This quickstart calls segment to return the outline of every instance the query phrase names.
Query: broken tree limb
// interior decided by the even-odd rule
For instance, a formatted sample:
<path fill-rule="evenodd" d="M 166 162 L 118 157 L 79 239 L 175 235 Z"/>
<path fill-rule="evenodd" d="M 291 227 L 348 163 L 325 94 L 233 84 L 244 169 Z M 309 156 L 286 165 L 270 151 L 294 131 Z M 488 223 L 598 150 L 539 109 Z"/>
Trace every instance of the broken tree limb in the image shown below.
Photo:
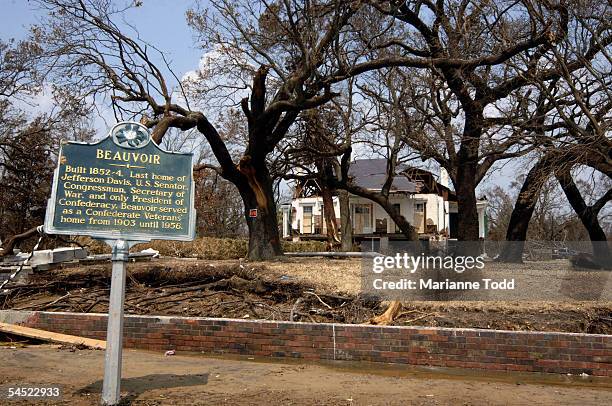
<path fill-rule="evenodd" d="M 70 292 L 68 292 L 68 293 L 50 302 L 37 305 L 21 307 L 19 308 L 15 308 L 15 310 L 19 310 L 34 309 L 43 310 L 56 304 L 62 300 L 70 296 Z"/>
<path fill-rule="evenodd" d="M 297 314 L 297 309 L 298 305 L 302 302 L 302 298 L 300 296 L 295 302 L 291 310 L 289 321 L 294 321 L 294 315 Z"/>
<path fill-rule="evenodd" d="M 381 315 L 377 316 L 370 320 L 370 324 L 379 325 L 387 325 L 391 323 L 399 314 L 402 308 L 401 302 L 397 301 L 392 301 L 386 311 Z"/>
<path fill-rule="evenodd" d="M 233 289 L 259 293 L 267 291 L 267 289 L 261 281 L 253 281 L 244 279 L 234 275 L 232 277 L 208 283 L 182 288 L 177 288 L 155 294 L 155 296 L 144 297 L 133 302 L 134 305 L 156 301 L 160 298 L 167 297 L 189 292 L 209 290 L 228 289 Z"/>
<path fill-rule="evenodd" d="M 69 335 L 57 333 L 21 326 L 4 323 L 0 323 L 0 331 L 6 333 L 46 341 L 64 344 L 83 345 L 90 348 L 97 349 L 106 349 L 106 342 L 102 340 L 91 339 L 83 337 Z"/>
<path fill-rule="evenodd" d="M 162 300 L 154 300 L 150 301 L 145 305 L 158 305 L 168 303 L 174 303 L 178 302 L 182 300 L 189 299 L 204 298 L 219 294 L 232 295 L 232 292 L 226 291 L 213 291 L 200 294 L 191 294 L 185 298 L 173 298 Z M 134 306 L 138 308 L 140 303 Z M 126 304 L 131 304 L 130 302 Z"/>
<path fill-rule="evenodd" d="M 38 248 L 45 234 L 44 235 L 42 226 L 34 227 L 34 231 L 39 232 L 40 236 L 37 242 L 33 248 L 29 256 L 19 265 L 18 269 L 9 276 L 9 278 L 0 284 L 0 293 L 7 293 L 3 289 L 5 285 L 14 280 L 24 267 L 24 266 L 28 264 L 35 252 Z M 10 252 L 12 252 L 12 248 L 14 245 L 14 239 L 18 236 L 14 236 L 6 243 L 11 246 Z M 7 252 L 8 248 L 4 248 L 0 256 Z M 21 235 L 29 234 L 28 236 L 29 238 L 31 230 Z"/>
<path fill-rule="evenodd" d="M 17 246 L 23 241 L 35 235 L 39 232 L 38 227 L 34 227 L 24 232 L 16 235 L 15 235 L 7 239 L 5 243 L 2 246 L 2 250 L 0 253 L 0 257 L 4 257 L 13 253 L 13 249 Z"/>

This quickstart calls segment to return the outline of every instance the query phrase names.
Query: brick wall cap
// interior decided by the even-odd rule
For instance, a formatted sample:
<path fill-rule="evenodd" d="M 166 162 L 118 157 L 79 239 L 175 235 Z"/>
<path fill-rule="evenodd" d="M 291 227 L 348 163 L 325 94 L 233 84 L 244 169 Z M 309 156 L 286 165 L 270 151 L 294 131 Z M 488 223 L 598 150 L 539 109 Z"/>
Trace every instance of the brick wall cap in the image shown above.
<path fill-rule="evenodd" d="M 234 324 L 251 325 L 260 325 L 275 328 L 281 325 L 285 328 L 297 327 L 301 329 L 309 326 L 319 328 L 326 327 L 331 330 L 337 328 L 339 332 L 343 329 L 384 332 L 397 330 L 402 331 L 413 331 L 417 333 L 421 331 L 441 332 L 445 335 L 459 336 L 467 332 L 486 337 L 493 334 L 526 336 L 549 340 L 556 339 L 561 340 L 566 337 L 571 337 L 612 340 L 612 335 L 540 331 L 501 330 L 487 329 L 434 327 L 422 326 L 381 326 L 361 324 L 319 323 L 261 320 L 255 319 L 247 320 L 243 319 L 221 318 L 173 316 L 139 315 L 125 314 L 126 320 L 130 318 L 148 319 L 152 322 L 168 323 L 175 321 L 191 322 L 195 321 L 212 322 L 230 322 Z M 10 322 L 4 320 L 26 319 L 32 316 L 49 314 L 67 316 L 78 316 L 107 317 L 106 313 L 51 312 L 39 311 L 21 311 L 8 309 L 0 311 L 0 322 Z"/>

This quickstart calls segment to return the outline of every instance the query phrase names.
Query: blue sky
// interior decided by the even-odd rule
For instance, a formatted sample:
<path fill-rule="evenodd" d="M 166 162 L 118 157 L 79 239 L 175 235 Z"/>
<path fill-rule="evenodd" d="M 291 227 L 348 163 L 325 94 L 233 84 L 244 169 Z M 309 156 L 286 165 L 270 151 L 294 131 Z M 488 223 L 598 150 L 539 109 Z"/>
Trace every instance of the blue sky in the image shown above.
<path fill-rule="evenodd" d="M 197 49 L 192 33 L 186 23 L 185 14 L 189 6 L 193 4 L 193 0 L 144 0 L 142 6 L 129 11 L 126 16 L 127 21 L 137 28 L 142 38 L 166 53 L 173 68 L 179 77 L 188 71 L 197 68 L 202 52 Z M 2 13 L 0 13 L 0 38 L 6 40 L 10 38 L 21 39 L 25 37 L 29 26 L 37 22 L 41 15 L 36 8 L 36 4 L 28 0 L 0 0 L 2 7 Z"/>

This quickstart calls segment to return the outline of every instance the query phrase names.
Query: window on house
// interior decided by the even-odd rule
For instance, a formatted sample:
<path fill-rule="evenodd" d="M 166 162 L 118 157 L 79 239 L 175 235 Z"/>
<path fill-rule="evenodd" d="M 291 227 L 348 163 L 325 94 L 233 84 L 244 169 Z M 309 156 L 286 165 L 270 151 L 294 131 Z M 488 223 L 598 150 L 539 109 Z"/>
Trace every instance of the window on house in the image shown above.
<path fill-rule="evenodd" d="M 377 218 L 375 222 L 375 227 L 376 233 L 385 234 L 387 233 L 387 220 L 386 218 L 380 219 Z"/>
<path fill-rule="evenodd" d="M 415 206 L 415 212 L 418 213 L 424 213 L 425 207 L 425 203 L 416 203 Z"/>
<path fill-rule="evenodd" d="M 371 209 L 370 205 L 364 204 L 358 204 L 356 205 L 355 206 L 355 213 L 356 215 L 360 215 L 363 219 L 363 224 L 366 228 L 371 226 Z"/>

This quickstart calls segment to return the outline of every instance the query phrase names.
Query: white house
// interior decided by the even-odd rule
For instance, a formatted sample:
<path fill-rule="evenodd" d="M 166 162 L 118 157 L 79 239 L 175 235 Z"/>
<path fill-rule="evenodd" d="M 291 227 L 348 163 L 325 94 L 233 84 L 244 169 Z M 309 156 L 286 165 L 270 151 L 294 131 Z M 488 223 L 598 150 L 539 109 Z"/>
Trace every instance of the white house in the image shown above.
<path fill-rule="evenodd" d="M 394 179 L 390 193 L 390 202 L 400 208 L 400 212 L 416 229 L 422 239 L 455 238 L 457 230 L 457 205 L 455 193 L 448 188 L 448 176 L 444 170 L 437 181 L 433 174 L 422 169 L 403 167 Z M 323 214 L 323 202 L 316 180 L 311 179 L 297 185 L 292 201 L 281 206 L 282 214 L 282 234 L 284 238 L 303 239 L 325 238 L 326 234 L 326 227 Z M 398 239 L 404 238 L 399 229 L 380 205 L 362 197 L 350 195 L 350 212 L 354 237 L 358 239 L 386 236 Z M 357 185 L 372 190 L 381 190 L 386 177 L 386 159 L 365 159 L 356 161 L 351 164 L 349 175 Z M 486 238 L 486 199 L 480 199 L 477 203 L 480 238 Z M 333 201 L 337 221 L 340 225 L 340 211 L 338 197 L 334 195 Z"/>

